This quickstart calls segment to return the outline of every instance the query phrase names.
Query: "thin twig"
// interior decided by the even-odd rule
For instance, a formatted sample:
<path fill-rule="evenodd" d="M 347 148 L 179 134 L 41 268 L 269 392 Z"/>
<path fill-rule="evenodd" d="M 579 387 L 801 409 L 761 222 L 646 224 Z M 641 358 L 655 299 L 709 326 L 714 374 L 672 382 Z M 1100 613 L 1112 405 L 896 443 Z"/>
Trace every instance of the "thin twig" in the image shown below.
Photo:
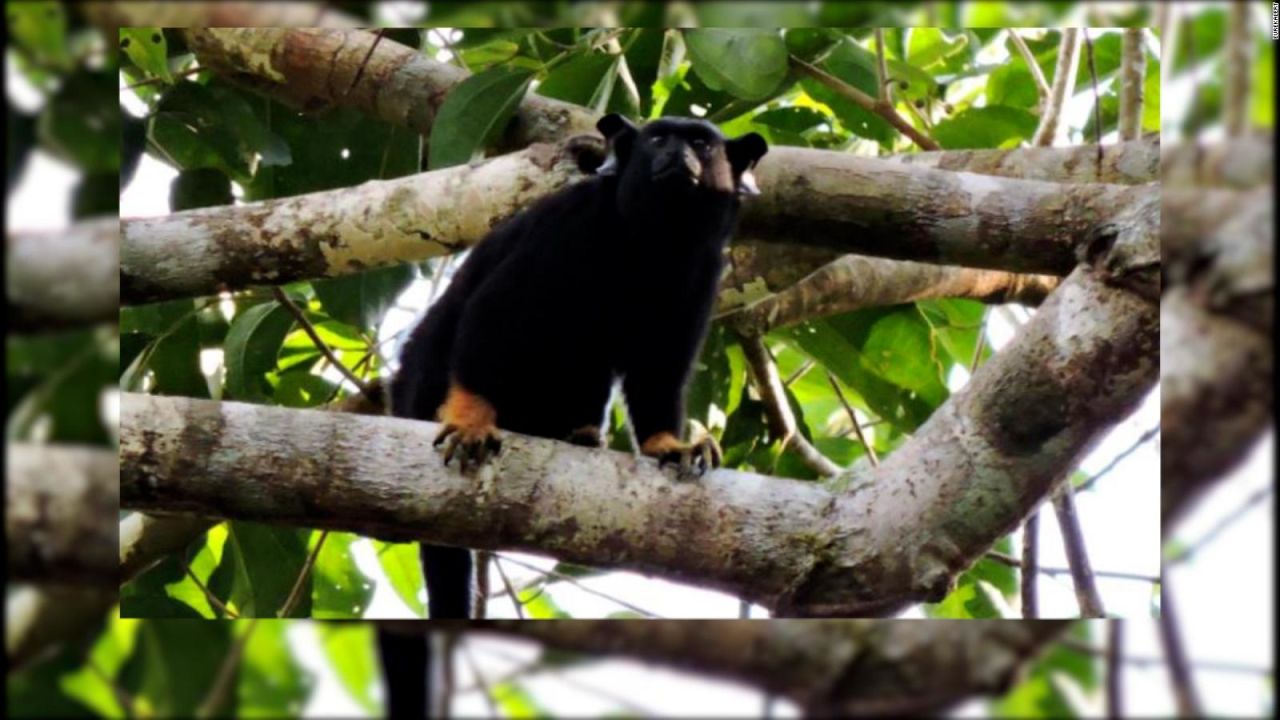
<path fill-rule="evenodd" d="M 1248 124 L 1251 77 L 1252 39 L 1249 32 L 1249 15 L 1252 3 L 1244 2 L 1232 2 L 1228 11 L 1228 27 L 1225 45 L 1225 78 L 1223 90 L 1223 121 L 1225 133 L 1229 138 L 1241 137 L 1245 132 Z"/>
<path fill-rule="evenodd" d="M 276 614 L 276 618 L 286 618 L 290 616 L 301 596 L 302 589 L 329 534 L 329 530 L 324 530 L 319 537 L 315 546 L 307 558 L 297 577 L 288 597 Z"/>
<path fill-rule="evenodd" d="M 1038 599 L 1037 574 L 1041 569 L 1038 564 L 1039 509 L 1030 514 L 1024 522 L 1022 538 L 1022 553 L 1020 563 L 1020 592 L 1022 617 L 1026 619 L 1038 618 Z"/>
<path fill-rule="evenodd" d="M 123 90 L 132 90 L 141 87 L 159 83 L 166 79 L 161 76 L 154 76 L 125 86 Z M 178 72 L 172 75 L 173 78 L 183 78 L 198 73 L 206 68 L 198 65 Z"/>
<path fill-rule="evenodd" d="M 132 718 L 137 717 L 136 707 L 133 696 L 103 671 L 97 662 L 91 657 L 85 662 L 92 673 L 108 686 L 126 718 Z"/>
<path fill-rule="evenodd" d="M 432 717 L 447 718 L 452 718 L 452 704 L 456 687 L 456 680 L 454 664 L 454 659 L 458 638 L 457 632 L 445 630 L 442 634 L 440 685 L 435 700 Z"/>
<path fill-rule="evenodd" d="M 189 565 L 184 560 L 184 567 L 186 574 L 203 594 L 210 605 L 218 610 L 228 618 L 237 619 L 239 615 L 221 602 L 198 578 L 191 569 Z"/>
<path fill-rule="evenodd" d="M 877 64 L 876 65 L 879 100 L 892 108 L 893 102 L 890 92 L 889 84 L 890 80 L 887 69 L 884 34 L 882 28 L 875 28 L 874 33 L 876 45 Z"/>
<path fill-rule="evenodd" d="M 464 644 L 462 648 L 462 654 L 489 709 L 490 717 L 496 718 L 502 717 L 492 693 L 492 688 L 481 671 L 472 653 L 469 645 Z M 464 691 L 459 689 L 456 693 L 460 694 Z"/>
<path fill-rule="evenodd" d="M 362 77 L 374 51 L 385 35 L 386 28 L 379 28 L 376 32 L 373 40 L 361 63 L 359 65 L 351 83 L 344 93 L 344 98 L 353 91 Z"/>
<path fill-rule="evenodd" d="M 615 603 L 636 613 L 652 618 L 661 617 L 656 614 L 625 601 L 589 587 L 582 583 L 576 578 L 552 569 L 543 569 L 508 556 L 500 556 L 505 560 L 534 571 L 558 578 L 575 586 L 587 593 Z"/>
<path fill-rule="evenodd" d="M 501 560 L 495 555 L 493 559 L 494 566 L 498 573 L 508 595 L 510 595 L 515 612 L 519 619 L 524 619 L 525 617 L 522 603 L 517 592 L 513 587 L 501 564 Z"/>
<path fill-rule="evenodd" d="M 801 364 L 792 374 L 782 381 L 783 387 L 788 387 L 810 370 L 815 364 L 813 360 L 806 358 Z"/>
<path fill-rule="evenodd" d="M 1090 73 L 1092 91 L 1094 102 L 1093 107 L 1094 129 L 1094 142 L 1096 149 L 1096 163 L 1097 175 L 1101 176 L 1103 156 L 1101 137 L 1102 131 L 1100 100 L 1097 84 L 1097 73 L 1093 45 L 1086 28 L 1082 28 L 1081 31 L 1087 56 L 1087 61 Z"/>
<path fill-rule="evenodd" d="M 332 350 L 319 336 L 315 328 L 305 314 L 279 286 L 272 287 L 274 298 L 289 311 L 327 361 L 353 383 L 366 398 L 372 402 L 377 401 L 366 383 L 349 368 L 344 365 Z"/>
<path fill-rule="evenodd" d="M 1105 712 L 1108 718 L 1123 718 L 1122 675 L 1123 639 L 1123 619 L 1112 619 L 1107 622 L 1106 653 Z"/>
<path fill-rule="evenodd" d="M 1053 504 L 1063 540 L 1071 575 L 1082 617 L 1100 618 L 1105 616 L 1102 602 L 1098 592 L 1077 515 L 1074 500 L 1074 493 L 1070 491 L 1069 485 L 1065 483 L 1054 492 Z"/>
<path fill-rule="evenodd" d="M 1063 28 L 1053 83 L 1050 90 L 1050 95 L 1040 119 L 1040 123 L 1031 141 L 1032 146 L 1046 147 L 1052 145 L 1057 135 L 1058 127 L 1063 107 L 1075 84 L 1079 42 L 1078 28 Z"/>
<path fill-rule="evenodd" d="M 1272 494 L 1275 485 L 1269 484 L 1259 488 L 1249 495 L 1241 505 L 1220 519 L 1207 531 L 1194 541 L 1188 544 L 1181 551 L 1171 554 L 1166 560 L 1167 565 L 1175 565 L 1184 562 L 1194 556 L 1197 552 L 1236 522 L 1241 517 Z"/>
<path fill-rule="evenodd" d="M 1189 666 L 1199 670 L 1229 673 L 1250 674 L 1269 676 L 1274 674 L 1273 668 L 1226 661 L 1207 660 L 1189 661 Z M 1073 638 L 1065 638 L 1059 641 L 1060 647 L 1082 654 L 1097 657 L 1105 657 L 1105 648 L 1093 646 Z M 1155 667 L 1162 666 L 1167 662 L 1163 658 L 1152 656 L 1126 656 L 1121 658 L 1123 663 L 1137 667 Z"/>
<path fill-rule="evenodd" d="M 475 570 L 476 586 L 473 598 L 472 617 L 479 620 L 485 619 L 487 615 L 487 603 L 490 592 L 490 580 L 488 569 L 494 560 L 492 554 L 487 551 L 476 551 L 475 557 L 476 566 Z"/>
<path fill-rule="evenodd" d="M 987 325 L 990 312 L 990 307 L 984 307 L 983 312 L 982 319 L 979 325 L 974 353 L 971 360 L 969 371 L 971 376 L 976 371 L 981 359 L 985 346 Z"/>
<path fill-rule="evenodd" d="M 1038 91 L 1040 111 L 1043 113 L 1049 101 L 1051 94 L 1051 88 L 1038 62 L 1026 43 L 1014 29 L 1009 29 L 1008 32 L 1010 40 L 1026 63 Z"/>
<path fill-rule="evenodd" d="M 797 421 L 787 399 L 785 389 L 781 382 L 776 365 L 759 335 L 740 334 L 739 338 L 753 382 L 765 406 L 770 432 L 773 437 L 781 440 L 781 447 L 792 452 L 808 467 L 820 476 L 829 477 L 839 474 L 842 469 L 816 449 L 799 431 Z"/>
<path fill-rule="evenodd" d="M 873 447 L 866 437 L 856 417 L 856 413 L 844 395 L 834 374 L 829 369 L 826 373 L 830 384 L 849 418 L 856 436 L 863 447 L 868 459 L 874 468 L 880 463 Z"/>
<path fill-rule="evenodd" d="M 890 106 L 881 102 L 834 76 L 792 55 L 789 59 L 792 66 L 807 76 L 811 77 L 862 108 L 883 118 L 904 135 L 909 138 L 924 150 L 942 150 L 941 146 L 934 140 L 918 130 L 903 118 Z"/>
<path fill-rule="evenodd" d="M 1110 472 L 1120 463 L 1160 433 L 1160 426 L 1158 425 L 1147 430 L 1130 446 L 1115 456 L 1100 470 L 1087 480 L 1075 487 L 1074 492 L 1079 493 L 1092 488 L 1099 480 Z"/>
<path fill-rule="evenodd" d="M 204 718 L 218 714 L 226 701 L 226 697 L 233 687 L 233 682 L 245 647 L 255 629 L 259 619 L 255 617 L 249 620 L 245 629 L 235 640 L 228 650 L 219 668 L 213 684 L 205 698 L 196 711 L 196 717 Z"/>
<path fill-rule="evenodd" d="M 1118 122 L 1119 140 L 1136 140 L 1140 137 L 1143 111 L 1143 92 L 1146 58 L 1142 28 L 1127 28 L 1123 31 L 1122 42 L 1122 59 L 1120 73 L 1120 100 Z"/>
<path fill-rule="evenodd" d="M 1098 577 L 1128 580 L 1157 584 L 1162 582 L 1162 577 L 1133 572 L 1094 570 L 1093 574 Z M 1018 558 L 1011 555 L 994 550 L 990 550 L 983 554 L 985 558 L 1013 568 L 1025 568 L 1024 562 Z M 1037 565 L 1034 570 L 1039 573 L 1052 576 L 1071 574 L 1071 569 L 1063 567 L 1049 567 Z"/>
<path fill-rule="evenodd" d="M 1161 585 L 1161 604 L 1158 626 L 1160 641 L 1162 646 L 1179 717 L 1204 717 L 1187 655 L 1180 636 L 1176 613 L 1167 584 Z"/>

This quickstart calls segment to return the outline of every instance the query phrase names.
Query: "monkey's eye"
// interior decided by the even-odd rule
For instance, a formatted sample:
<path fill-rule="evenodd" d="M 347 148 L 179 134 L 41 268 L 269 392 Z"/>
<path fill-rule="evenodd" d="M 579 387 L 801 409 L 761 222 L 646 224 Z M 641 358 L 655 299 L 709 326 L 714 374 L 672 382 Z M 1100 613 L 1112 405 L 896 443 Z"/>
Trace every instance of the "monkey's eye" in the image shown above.
<path fill-rule="evenodd" d="M 661 144 L 665 137 L 661 135 L 653 135 L 650 139 L 650 143 L 656 145 Z"/>
<path fill-rule="evenodd" d="M 694 138 L 689 143 L 691 148 L 701 157 L 705 157 L 708 151 L 708 147 L 706 141 L 700 138 Z"/>

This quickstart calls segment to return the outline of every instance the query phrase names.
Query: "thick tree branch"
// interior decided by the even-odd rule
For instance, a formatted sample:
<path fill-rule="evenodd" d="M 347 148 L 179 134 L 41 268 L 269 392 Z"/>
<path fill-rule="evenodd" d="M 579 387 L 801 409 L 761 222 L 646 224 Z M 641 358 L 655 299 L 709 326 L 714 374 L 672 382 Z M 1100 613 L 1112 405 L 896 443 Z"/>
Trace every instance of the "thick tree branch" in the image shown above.
<path fill-rule="evenodd" d="M 1069 626 L 1061 621 L 930 622 L 834 620 L 820 621 L 776 620 L 766 623 L 738 619 L 696 623 L 663 620 L 641 623 L 586 621 L 553 624 L 512 621 L 487 621 L 470 625 L 473 631 L 527 639 L 561 651 L 624 656 L 736 681 L 793 700 L 808 717 L 930 716 L 974 695 L 1004 693 L 1016 680 L 1020 668 Z M 422 623 L 384 621 L 379 625 L 398 632 L 418 634 L 431 631 Z"/>
<path fill-rule="evenodd" d="M 201 64 L 228 79 L 299 110 L 312 111 L 335 106 L 356 108 L 382 121 L 428 135 L 442 103 L 450 91 L 470 75 L 466 70 L 427 58 L 414 49 L 392 42 L 376 43 L 375 33 L 359 30 L 336 30 L 308 27 L 235 28 L 206 26 L 185 28 L 183 36 Z M 555 142 L 575 135 L 594 132 L 595 116 L 589 109 L 529 93 L 522 102 L 501 145 L 513 150 L 538 142 Z M 353 87 L 352 81 L 363 67 L 363 79 Z"/>
<path fill-rule="evenodd" d="M 242 205 L 191 210 L 160 217 L 122 220 L 121 287 L 125 303 L 142 302 L 356 272 L 396 262 L 420 260 L 466 247 L 482 238 L 494 224 L 536 199 L 581 177 L 577 162 L 581 154 L 598 151 L 598 141 L 583 138 L 558 146 L 539 145 L 474 166 L 461 166 L 393 180 L 369 182 L 360 186 Z M 1067 185 L 934 170 L 827 151 L 780 147 L 765 157 L 756 173 L 765 194 L 747 204 L 738 234 L 742 240 L 806 244 L 871 255 L 1024 272 L 1064 274 L 1075 265 L 1077 240 L 1096 231 L 1099 223 L 1135 203 L 1158 195 L 1158 186 Z"/>
<path fill-rule="evenodd" d="M 122 501 L 125 507 L 155 512 L 180 512 L 346 530 L 389 539 L 419 539 L 491 550 L 530 550 L 591 566 L 629 568 L 726 590 L 785 614 L 883 615 L 916 601 L 942 599 L 955 576 L 1016 525 L 1112 423 L 1132 410 L 1154 383 L 1157 370 L 1156 304 L 1127 288 L 1143 254 L 1134 248 L 1154 244 L 1154 212 L 1144 225 L 1124 228 L 1112 247 L 1078 268 L 1046 302 L 1013 344 L 989 361 L 896 452 L 838 494 L 810 483 L 721 470 L 693 483 L 677 481 L 645 459 L 511 435 L 498 462 L 471 479 L 444 468 L 432 447 L 433 423 L 125 394 L 121 412 Z"/>
<path fill-rule="evenodd" d="M 275 2 L 269 3 L 238 0 L 204 0 L 191 2 L 140 3 L 134 2 L 105 2 L 85 3 L 77 6 L 89 21 L 109 32 L 109 37 L 116 38 L 115 30 L 120 27 L 163 27 L 178 28 L 201 27 L 310 27 L 355 28 L 366 21 L 342 12 L 323 2 Z"/>
<path fill-rule="evenodd" d="M 935 298 L 967 298 L 995 304 L 1014 302 L 1032 306 L 1039 305 L 1059 283 L 1061 278 L 1049 275 L 1023 274 L 894 260 L 855 255 L 845 255 L 825 265 L 796 283 L 732 314 L 731 322 L 743 332 L 762 334 L 771 330 L 815 318 L 870 307 L 884 306 Z"/>
<path fill-rule="evenodd" d="M 1159 174 L 1163 189 L 1192 187 L 1201 189 L 1222 187 L 1243 190 L 1274 184 L 1274 148 L 1271 136 L 1247 135 L 1227 142 L 1205 145 L 1194 142 L 1162 147 L 1160 151 Z M 1117 146 L 1107 146 L 1107 150 Z"/>
<path fill-rule="evenodd" d="M 8 569 L 10 579 L 90 585 L 101 584 L 113 585 L 118 566 L 114 551 L 117 543 L 116 514 L 119 506 L 118 457 L 111 449 L 74 446 L 7 444 L 5 511 Z"/>
<path fill-rule="evenodd" d="M 1080 32 L 1078 28 L 1063 28 L 1056 67 L 1048 101 L 1041 115 L 1040 123 L 1031 141 L 1032 146 L 1051 146 L 1057 137 L 1061 114 L 1067 98 L 1074 89 L 1078 64 L 1079 40 Z"/>
<path fill-rule="evenodd" d="M 1195 205 L 1166 199 L 1162 236 L 1170 279 L 1161 299 L 1162 527 L 1166 534 L 1195 500 L 1243 459 L 1273 418 L 1271 322 L 1274 316 L 1273 215 L 1269 187 L 1249 193 L 1222 191 L 1238 211 L 1224 219 L 1208 218 L 1219 226 L 1194 225 L 1203 218 L 1178 216 L 1181 209 Z M 1171 242 L 1175 230 L 1184 236 Z"/>
<path fill-rule="evenodd" d="M 1129 185 L 1141 185 L 1155 180 L 1160 176 L 1157 171 L 1162 160 L 1159 133 L 1151 133 L 1136 140 L 1102 146 L 1102 165 L 1098 167 L 1098 147 L 1091 144 L 1060 147 L 1030 147 L 999 150 L 992 149 L 905 153 L 887 156 L 883 160 L 946 170 L 1024 179 L 1066 183 L 1105 183 Z M 1266 170 L 1270 173 L 1269 160 Z"/>
<path fill-rule="evenodd" d="M 1120 141 L 1135 140 L 1140 136 L 1143 111 L 1143 90 L 1146 62 L 1146 55 L 1143 36 L 1144 28 L 1126 28 L 1123 32 L 1121 66 L 1119 74 L 1120 100 L 1118 120 L 1118 133 Z"/>
<path fill-rule="evenodd" d="M 120 259 L 119 219 L 114 216 L 80 222 L 65 230 L 10 233 L 6 234 L 5 281 L 8 319 L 21 331 L 117 321 L 121 287 L 117 273 Z"/>

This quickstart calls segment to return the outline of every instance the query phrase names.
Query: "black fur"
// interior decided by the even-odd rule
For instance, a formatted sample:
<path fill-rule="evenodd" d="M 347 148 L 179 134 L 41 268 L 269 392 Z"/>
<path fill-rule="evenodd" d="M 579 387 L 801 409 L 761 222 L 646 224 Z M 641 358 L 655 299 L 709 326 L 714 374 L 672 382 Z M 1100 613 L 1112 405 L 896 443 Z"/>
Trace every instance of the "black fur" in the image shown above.
<path fill-rule="evenodd" d="M 608 141 L 609 155 L 596 176 L 547 197 L 495 228 L 468 256 L 446 289 L 405 343 L 390 394 L 393 415 L 435 420 L 452 382 L 489 402 L 496 411 L 496 424 L 503 430 L 556 439 L 590 443 L 590 428 L 602 429 L 613 382 L 620 377 L 634 433 L 640 443 L 661 432 L 681 437 L 684 388 L 707 328 L 722 267 L 722 252 L 735 224 L 741 194 L 755 190 L 749 171 L 768 148 L 759 134 L 726 141 L 714 125 L 695 119 L 662 119 L 638 128 L 615 114 L 597 124 Z M 468 549 L 422 546 L 431 618 L 468 618 L 472 600 L 472 563 Z"/>

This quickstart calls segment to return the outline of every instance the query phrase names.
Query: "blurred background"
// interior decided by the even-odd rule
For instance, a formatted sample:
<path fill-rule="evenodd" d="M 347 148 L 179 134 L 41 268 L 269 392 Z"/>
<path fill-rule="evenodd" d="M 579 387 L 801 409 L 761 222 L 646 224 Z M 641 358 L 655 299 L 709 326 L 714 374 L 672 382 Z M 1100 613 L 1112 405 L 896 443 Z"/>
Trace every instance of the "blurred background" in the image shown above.
<path fill-rule="evenodd" d="M 604 109 L 627 101 L 615 68 L 583 57 L 625 55 L 678 33 L 589 35 L 591 27 L 884 28 L 894 72 L 905 75 L 895 108 L 947 149 L 1030 147 L 1044 106 L 1019 40 L 1052 82 L 1063 27 L 1090 28 L 1052 146 L 1119 143 L 1121 27 L 1143 28 L 1144 108 L 1139 135 L 1159 132 L 1163 205 L 1162 386 L 1088 457 L 1076 473 L 1078 517 L 1106 612 L 1124 623 L 1079 622 L 1005 692 L 976 687 L 949 710 L 967 716 L 1100 715 L 1117 706 L 1132 715 L 1267 715 L 1274 705 L 1271 386 L 1273 15 L 1264 3 L 101 3 L 88 10 L 51 1 L 6 4 L 7 199 L 6 282 L 11 327 L 6 337 L 8 500 L 29 483 L 96 508 L 93 479 L 110 475 L 118 430 L 118 388 L 199 397 L 236 397 L 227 382 L 229 335 L 237 317 L 270 299 L 259 292 L 117 313 L 118 215 L 139 217 L 338 187 L 419 171 L 422 141 L 347 111 L 270 124 L 272 103 L 190 89 L 211 80 L 168 27 L 237 26 L 431 27 L 387 32 L 385 37 L 472 72 L 521 62 L 537 76 L 534 92 Z M 6 590 L 7 708 L 13 715 L 379 715 L 382 693 L 370 626 L 302 620 L 195 624 L 160 618 L 240 616 L 232 560 L 282 540 L 261 530 L 185 527 L 185 552 L 112 589 L 78 576 L 10 577 Z M 464 634 L 452 644 L 454 714 L 795 716 L 802 707 L 784 693 L 625 657 L 566 656 L 536 641 Z M 342 399 L 393 369 L 396 342 L 446 280 L 456 261 L 432 260 L 361 284 L 376 287 L 378 311 L 338 309 L 351 287 L 296 288 L 348 372 L 324 364 L 299 328 L 288 325 L 273 341 L 281 366 L 262 371 L 270 402 L 305 407 Z M 772 142 L 880 156 L 919 150 L 882 120 L 814 83 L 763 101 L 708 87 L 695 54 L 663 55 L 633 112 L 708 115 L 730 134 L 759 130 Z M 420 618 L 423 598 L 411 546 L 295 531 L 287 546 L 291 579 L 315 549 L 305 617 Z M 546 558 L 504 553 L 503 567 L 532 617 L 764 617 L 728 596 L 624 573 L 590 573 L 569 583 Z M 1019 570 L 993 558 L 979 562 L 944 603 L 910 609 L 905 617 L 1019 618 Z M 1044 511 L 1034 547 L 1043 569 L 1034 583 L 1041 617 L 1080 616 L 1057 516 Z M 869 30 L 789 35 L 789 46 L 854 85 L 875 38 Z M 863 452 L 822 414 L 830 389 L 818 374 L 793 390 L 816 446 L 846 464 Z M 977 308 L 966 357 L 999 352 L 1035 309 L 1012 303 Z M 784 463 L 761 423 L 757 445 L 743 452 L 743 466 L 812 479 L 814 472 Z M 772 346 L 782 375 L 804 378 L 809 357 L 780 341 Z M 910 429 L 871 425 L 871 444 L 891 453 Z M 238 132 L 183 135 L 172 121 L 230 123 Z M 950 362 L 945 391 L 964 386 L 968 364 Z M 490 600 L 489 617 L 516 617 L 510 596 Z M 114 539 L 114 522 L 84 531 L 77 541 Z M 862 421 L 876 423 L 875 409 L 849 388 Z M 281 380 L 290 353 L 309 379 Z M 1025 543 L 1020 529 L 1000 543 L 1009 558 Z M 144 521 L 119 513 L 120 542 Z M 29 527 L 6 513 L 8 539 Z M 355 161 L 331 170 L 342 151 Z"/>

